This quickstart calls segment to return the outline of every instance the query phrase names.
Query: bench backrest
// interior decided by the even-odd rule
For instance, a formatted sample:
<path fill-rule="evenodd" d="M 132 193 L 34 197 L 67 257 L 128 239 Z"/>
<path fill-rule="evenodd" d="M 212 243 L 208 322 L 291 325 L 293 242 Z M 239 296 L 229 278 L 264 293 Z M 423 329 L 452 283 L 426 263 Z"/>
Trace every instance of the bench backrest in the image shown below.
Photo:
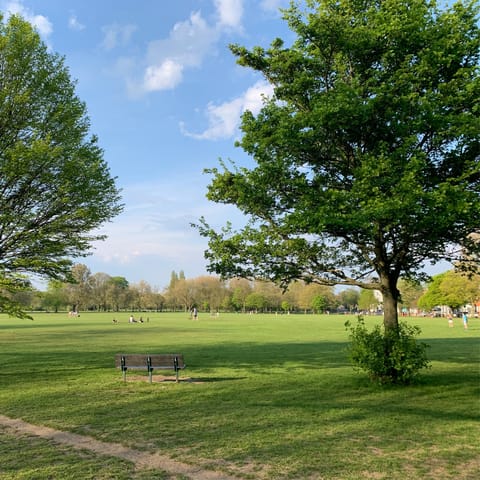
<path fill-rule="evenodd" d="M 175 369 L 175 359 L 177 359 L 177 368 L 181 369 L 185 368 L 184 360 L 182 354 L 115 354 L 115 365 L 118 369 L 122 367 L 122 356 L 124 360 L 123 366 L 133 369 L 148 369 L 148 358 L 150 358 L 150 365 L 152 368 L 163 369 Z"/>

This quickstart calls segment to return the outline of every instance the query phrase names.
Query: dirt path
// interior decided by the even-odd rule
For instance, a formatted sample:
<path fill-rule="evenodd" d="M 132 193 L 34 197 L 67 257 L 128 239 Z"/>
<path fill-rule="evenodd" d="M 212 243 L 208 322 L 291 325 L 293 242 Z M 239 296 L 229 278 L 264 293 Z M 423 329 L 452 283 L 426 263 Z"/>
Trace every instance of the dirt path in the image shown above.
<path fill-rule="evenodd" d="M 0 424 L 15 432 L 27 434 L 53 440 L 54 442 L 70 446 L 76 449 L 88 450 L 101 455 L 112 456 L 124 459 L 135 464 L 136 468 L 141 469 L 159 469 L 170 474 L 182 475 L 197 480 L 238 480 L 238 478 L 222 473 L 204 470 L 172 459 L 165 455 L 158 453 L 146 453 L 126 447 L 120 444 L 103 442 L 95 439 L 91 437 L 57 430 L 47 427 L 30 424 L 18 419 L 13 419 L 0 414 Z"/>

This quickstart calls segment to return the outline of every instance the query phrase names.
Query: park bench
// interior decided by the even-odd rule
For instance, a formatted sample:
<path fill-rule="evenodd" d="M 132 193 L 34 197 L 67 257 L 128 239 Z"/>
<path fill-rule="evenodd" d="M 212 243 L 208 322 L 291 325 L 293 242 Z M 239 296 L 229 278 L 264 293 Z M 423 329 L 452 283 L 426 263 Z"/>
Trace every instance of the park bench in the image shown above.
<path fill-rule="evenodd" d="M 126 381 L 126 376 L 127 370 L 147 370 L 149 374 L 149 382 L 152 383 L 152 374 L 153 370 L 175 370 L 176 380 L 177 384 L 179 380 L 179 370 L 183 369 L 186 367 L 182 354 L 115 354 L 115 364 L 116 368 L 121 368 L 123 376 L 123 380 Z"/>

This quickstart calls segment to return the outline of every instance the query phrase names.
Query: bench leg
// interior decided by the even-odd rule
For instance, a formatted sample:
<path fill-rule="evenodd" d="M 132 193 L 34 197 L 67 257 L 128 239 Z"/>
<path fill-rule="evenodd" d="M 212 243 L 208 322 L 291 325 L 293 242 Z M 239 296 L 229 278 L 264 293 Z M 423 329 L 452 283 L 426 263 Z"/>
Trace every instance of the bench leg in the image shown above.
<path fill-rule="evenodd" d="M 147 358 L 147 368 L 149 376 L 149 382 L 151 385 L 152 381 L 152 372 L 153 370 L 151 357 L 149 355 Z"/>

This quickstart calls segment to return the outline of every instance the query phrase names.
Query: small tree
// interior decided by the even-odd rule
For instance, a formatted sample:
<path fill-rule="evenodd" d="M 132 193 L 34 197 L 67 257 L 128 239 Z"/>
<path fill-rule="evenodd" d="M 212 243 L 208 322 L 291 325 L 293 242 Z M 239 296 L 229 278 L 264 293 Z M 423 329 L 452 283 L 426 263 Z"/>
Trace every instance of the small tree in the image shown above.
<path fill-rule="evenodd" d="M 401 295 L 401 303 L 402 307 L 408 310 L 412 308 L 417 307 L 419 298 L 422 296 L 424 290 L 423 286 L 420 282 L 416 281 L 408 280 L 404 279 L 400 279 L 399 284 L 399 288 Z"/>
<path fill-rule="evenodd" d="M 314 311 L 320 313 L 324 312 L 328 305 L 328 301 L 325 297 L 321 295 L 317 295 L 312 299 L 312 303 L 311 305 Z"/>
<path fill-rule="evenodd" d="M 30 24 L 15 15 L 4 23 L 0 14 L 0 274 L 0 310 L 21 316 L 18 309 L 1 291 L 28 287 L 21 275 L 32 274 L 49 279 L 69 280 L 72 257 L 83 256 L 89 252 L 93 240 L 103 239 L 104 235 L 95 232 L 103 223 L 112 219 L 121 211 L 119 192 L 103 158 L 103 154 L 95 136 L 89 136 L 90 125 L 85 106 L 75 94 L 75 86 L 61 57 L 50 52 Z"/>
<path fill-rule="evenodd" d="M 286 313 L 289 313 L 291 308 L 291 307 L 288 301 L 285 300 L 281 302 L 281 306 L 282 310 Z"/>
<path fill-rule="evenodd" d="M 56 313 L 61 307 L 65 308 L 68 304 L 68 298 L 64 283 L 57 280 L 52 280 L 48 282 L 47 290 L 42 295 L 43 299 L 42 303 L 44 307 L 53 309 Z"/>
<path fill-rule="evenodd" d="M 345 324 L 350 333 L 351 344 L 349 348 L 349 352 L 352 362 L 358 369 L 366 371 L 373 381 L 383 384 L 410 384 L 418 377 L 420 370 L 431 367 L 427 357 L 426 353 L 428 346 L 423 342 L 417 342 L 416 338 L 420 333 L 420 327 L 408 325 L 403 322 L 399 324 L 398 332 L 386 331 L 379 325 L 375 326 L 372 331 L 368 331 L 361 316 L 356 325 L 351 325 L 349 321 Z M 390 355 L 385 356 L 387 350 Z"/>
<path fill-rule="evenodd" d="M 338 300 L 340 304 L 352 311 L 353 309 L 358 307 L 360 292 L 356 289 L 352 288 L 348 288 L 338 293 Z"/>

